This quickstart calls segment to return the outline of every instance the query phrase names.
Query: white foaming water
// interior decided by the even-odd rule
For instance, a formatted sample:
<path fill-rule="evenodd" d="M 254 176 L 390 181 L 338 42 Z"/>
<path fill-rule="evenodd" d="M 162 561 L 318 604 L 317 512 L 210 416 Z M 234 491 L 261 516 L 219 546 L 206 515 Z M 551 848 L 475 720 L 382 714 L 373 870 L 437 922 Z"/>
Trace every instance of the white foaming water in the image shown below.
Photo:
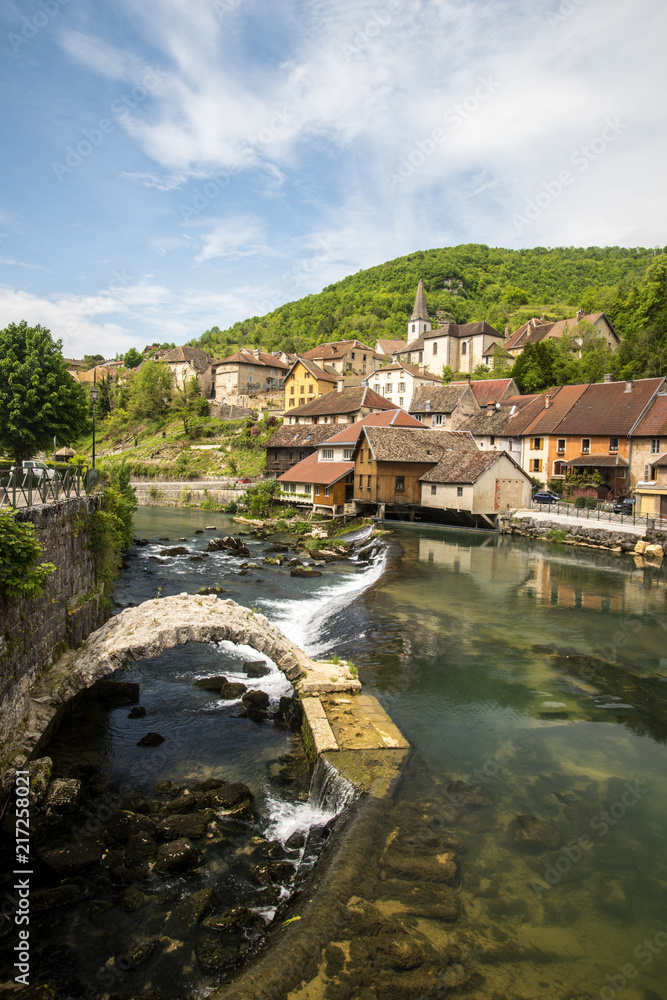
<path fill-rule="evenodd" d="M 277 706 L 281 697 L 291 697 L 294 692 L 293 686 L 270 658 L 247 645 L 236 645 L 226 640 L 214 645 L 225 655 L 225 664 L 221 666 L 220 671 L 230 683 L 244 683 L 248 689 L 263 691 L 268 695 L 272 709 Z M 261 677 L 249 677 L 243 669 L 243 664 L 248 661 L 261 661 L 265 662 L 271 672 Z M 230 700 L 218 700 L 211 708 L 216 708 L 242 701 L 238 698 Z"/>
<path fill-rule="evenodd" d="M 333 583 L 322 586 L 305 599 L 263 601 L 265 612 L 270 608 L 270 617 L 283 633 L 311 656 L 322 655 L 333 644 L 333 640 L 326 640 L 323 635 L 324 626 L 331 617 L 351 603 L 358 596 L 380 579 L 385 569 L 388 548 L 381 546 L 373 552 L 369 564 L 364 570 L 348 574 Z"/>
<path fill-rule="evenodd" d="M 337 771 L 335 767 L 322 757 L 319 757 L 313 775 L 308 802 L 289 802 L 268 796 L 267 803 L 270 818 L 265 833 L 267 840 L 278 840 L 284 845 L 294 833 L 301 833 L 307 836 L 311 828 L 324 826 L 343 811 L 348 804 L 356 797 L 357 792 L 353 785 Z"/>

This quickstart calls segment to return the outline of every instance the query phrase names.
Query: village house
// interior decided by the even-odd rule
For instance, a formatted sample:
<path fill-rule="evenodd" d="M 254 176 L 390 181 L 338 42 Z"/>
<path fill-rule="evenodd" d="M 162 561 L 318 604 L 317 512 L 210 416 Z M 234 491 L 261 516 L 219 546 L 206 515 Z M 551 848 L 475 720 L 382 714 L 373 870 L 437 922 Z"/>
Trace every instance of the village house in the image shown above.
<path fill-rule="evenodd" d="M 495 528 L 495 521 L 491 519 L 504 510 L 529 507 L 533 488 L 531 478 L 506 452 L 455 451 L 446 453 L 440 462 L 421 476 L 421 505 L 430 510 L 446 511 L 458 514 L 465 513 L 475 517 L 481 517 Z"/>
<path fill-rule="evenodd" d="M 402 339 L 380 339 L 376 342 L 374 350 L 376 355 L 389 360 L 393 355 L 398 353 L 406 348 L 407 342 Z"/>
<path fill-rule="evenodd" d="M 581 308 L 575 317 L 554 322 L 541 318 L 534 318 L 526 322 L 507 338 L 504 344 L 505 350 L 515 358 L 520 355 L 528 344 L 536 344 L 547 339 L 560 339 L 566 335 L 572 336 L 580 348 L 577 354 L 581 354 L 582 341 L 580 324 L 586 323 L 594 327 L 598 334 L 613 352 L 617 349 L 620 339 L 604 312 L 588 313 Z"/>
<path fill-rule="evenodd" d="M 266 442 L 266 469 L 270 472 L 283 473 L 314 453 L 320 443 L 330 437 L 333 431 L 331 425 L 320 424 L 316 425 L 305 424 L 286 424 L 277 429 Z"/>
<path fill-rule="evenodd" d="M 667 496 L 665 484 L 667 480 L 667 394 L 664 383 L 660 391 L 656 394 L 647 408 L 630 432 L 631 452 L 631 474 L 641 512 L 648 513 L 652 516 L 667 515 Z"/>
<path fill-rule="evenodd" d="M 206 352 L 198 348 L 186 346 L 181 346 L 165 352 L 156 360 L 160 363 L 167 364 L 172 374 L 172 381 L 177 388 L 182 389 L 193 378 L 197 378 L 200 386 L 201 395 L 208 398 L 215 394 L 213 366 L 215 363 Z"/>
<path fill-rule="evenodd" d="M 473 438 L 466 432 L 394 427 L 372 427 L 366 426 L 359 437 L 354 454 L 354 498 L 357 503 L 374 506 L 382 516 L 387 507 L 402 512 L 409 512 L 421 505 L 421 476 L 440 461 L 450 450 L 477 451 Z"/>
<path fill-rule="evenodd" d="M 634 430 L 664 383 L 662 378 L 612 382 L 610 376 L 605 376 L 605 381 L 601 383 L 557 387 L 542 396 L 542 407 L 522 431 L 522 469 L 544 480 L 564 478 L 571 473 L 598 474 L 603 484 L 597 492 L 600 500 L 627 494 L 644 474 L 644 463 L 633 461 L 631 453 Z"/>
<path fill-rule="evenodd" d="M 449 366 L 452 371 L 470 373 L 481 364 L 485 364 L 484 356 L 492 344 L 504 345 L 504 336 L 484 321 L 460 325 L 455 323 L 449 323 L 433 330 L 427 307 L 423 282 L 420 278 L 412 315 L 408 324 L 408 342 L 405 348 L 393 353 L 394 359 L 411 364 L 424 365 L 427 371 L 440 372 L 444 366 Z"/>
<path fill-rule="evenodd" d="M 247 395 L 282 390 L 283 380 L 289 366 L 278 358 L 254 348 L 255 349 L 242 349 L 214 364 L 215 398 L 217 402 L 226 403 L 241 394 Z"/>
<path fill-rule="evenodd" d="M 373 412 L 397 408 L 395 404 L 379 395 L 366 386 L 345 386 L 342 377 L 338 382 L 336 391 L 327 393 L 309 403 L 288 411 L 285 418 L 290 424 L 304 423 L 309 424 L 343 424 L 352 423 Z"/>
<path fill-rule="evenodd" d="M 285 376 L 285 414 L 292 408 L 303 406 L 317 398 L 336 389 L 338 383 L 339 375 L 336 370 L 328 366 L 321 366 L 312 361 L 299 357 L 289 368 Z"/>
<path fill-rule="evenodd" d="M 353 499 L 353 477 L 354 463 L 352 457 L 355 446 L 364 426 L 385 426 L 420 427 L 420 423 L 400 409 L 395 409 L 371 414 L 331 435 L 332 427 L 321 425 L 315 428 L 297 424 L 303 430 L 326 432 L 331 436 L 317 443 L 317 452 L 299 463 L 278 478 L 283 490 L 283 499 L 299 504 L 311 504 L 313 509 L 335 514 L 342 513 L 345 505 Z"/>
<path fill-rule="evenodd" d="M 302 356 L 304 360 L 314 362 L 322 367 L 326 365 L 339 374 L 354 374 L 363 376 L 373 371 L 376 366 L 381 361 L 381 357 L 376 358 L 373 349 L 355 339 L 322 344 L 308 351 Z"/>
<path fill-rule="evenodd" d="M 537 405 L 541 408 L 543 404 L 542 398 L 535 395 L 523 396 L 509 396 L 501 402 L 489 402 L 475 414 L 460 424 L 458 429 L 471 432 L 480 451 L 504 451 L 520 466 L 522 453 L 522 433 L 537 409 Z M 539 399 L 539 402 L 531 412 L 528 405 Z"/>
<path fill-rule="evenodd" d="M 472 391 L 480 407 L 485 407 L 489 403 L 501 402 L 511 396 L 519 396 L 519 388 L 512 377 L 500 379 L 481 379 L 462 381 L 454 381 L 449 384 L 456 386 L 469 384 Z"/>
<path fill-rule="evenodd" d="M 421 368 L 398 361 L 379 369 L 363 380 L 363 384 L 371 386 L 374 392 L 383 396 L 403 408 L 408 407 L 417 386 L 442 386 L 442 379 L 436 376 L 428 374 Z"/>
<path fill-rule="evenodd" d="M 423 425 L 444 430 L 457 430 L 469 418 L 481 412 L 470 384 L 466 383 L 456 385 L 428 384 L 416 385 L 408 408 L 409 413 L 421 421 Z"/>

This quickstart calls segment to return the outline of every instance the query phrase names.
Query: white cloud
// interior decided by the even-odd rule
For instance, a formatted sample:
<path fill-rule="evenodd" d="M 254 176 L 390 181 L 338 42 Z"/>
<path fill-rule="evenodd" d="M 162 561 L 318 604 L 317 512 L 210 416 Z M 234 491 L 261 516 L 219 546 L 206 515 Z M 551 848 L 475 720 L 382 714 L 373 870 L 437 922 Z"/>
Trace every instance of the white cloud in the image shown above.
<path fill-rule="evenodd" d="M 243 257 L 253 257 L 259 255 L 268 255 L 270 252 L 266 242 L 264 227 L 257 221 L 249 218 L 239 217 L 232 217 L 218 223 L 211 231 L 203 236 L 201 252 L 194 258 L 197 262 L 201 263 L 214 258 L 221 257 L 236 259 Z"/>

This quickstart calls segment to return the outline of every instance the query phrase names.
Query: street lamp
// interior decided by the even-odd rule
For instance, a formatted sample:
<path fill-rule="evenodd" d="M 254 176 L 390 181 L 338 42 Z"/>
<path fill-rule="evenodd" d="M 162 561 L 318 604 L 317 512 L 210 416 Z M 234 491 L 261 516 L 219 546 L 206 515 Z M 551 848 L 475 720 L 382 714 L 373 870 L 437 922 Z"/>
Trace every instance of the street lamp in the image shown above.
<path fill-rule="evenodd" d="M 98 394 L 98 389 L 96 383 L 96 369 L 94 372 L 94 380 L 90 392 L 92 403 L 92 469 L 95 469 L 95 405 Z"/>

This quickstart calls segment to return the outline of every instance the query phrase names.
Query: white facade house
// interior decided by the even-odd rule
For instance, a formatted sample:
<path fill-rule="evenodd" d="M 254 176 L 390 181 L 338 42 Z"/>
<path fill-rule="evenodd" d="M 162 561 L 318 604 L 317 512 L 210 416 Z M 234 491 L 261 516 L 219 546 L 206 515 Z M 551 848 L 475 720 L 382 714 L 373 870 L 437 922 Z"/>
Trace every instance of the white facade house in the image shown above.
<path fill-rule="evenodd" d="M 510 456 L 503 452 L 452 452 L 444 457 L 436 466 L 421 477 L 421 505 L 425 507 L 484 516 L 496 515 L 509 509 L 518 509 L 530 506 L 532 491 L 531 479 Z"/>
<path fill-rule="evenodd" d="M 430 375 L 417 367 L 399 362 L 394 363 L 378 370 L 363 380 L 363 384 L 367 385 L 376 393 L 398 406 L 407 410 L 413 397 L 416 387 L 426 385 L 442 386 L 442 380 L 436 376 Z"/>

